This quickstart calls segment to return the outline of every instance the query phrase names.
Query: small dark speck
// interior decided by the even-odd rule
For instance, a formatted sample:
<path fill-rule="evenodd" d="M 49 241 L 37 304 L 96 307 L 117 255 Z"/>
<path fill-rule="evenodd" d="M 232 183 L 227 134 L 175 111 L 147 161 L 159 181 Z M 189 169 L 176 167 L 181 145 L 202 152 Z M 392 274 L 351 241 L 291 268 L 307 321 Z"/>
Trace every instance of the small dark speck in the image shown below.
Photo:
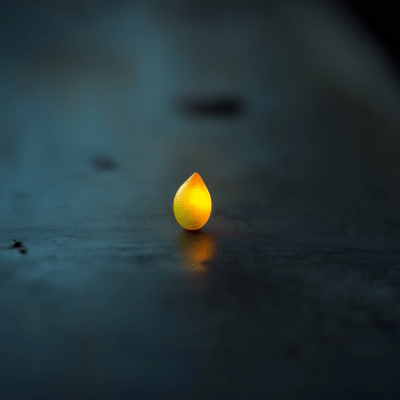
<path fill-rule="evenodd" d="M 115 161 L 107 157 L 101 157 L 99 156 L 92 159 L 92 166 L 96 169 L 100 171 L 113 171 L 117 169 L 118 167 Z"/>
<path fill-rule="evenodd" d="M 23 243 L 14 239 L 14 243 L 11 247 L 10 245 L 10 249 L 18 249 L 18 251 L 22 254 L 27 254 L 27 250 L 23 244 Z"/>
<path fill-rule="evenodd" d="M 396 322 L 392 321 L 377 321 L 376 323 L 375 321 L 375 326 L 382 330 L 383 331 L 390 333 L 390 332 L 394 332 L 397 330 L 398 326 L 398 325 Z"/>

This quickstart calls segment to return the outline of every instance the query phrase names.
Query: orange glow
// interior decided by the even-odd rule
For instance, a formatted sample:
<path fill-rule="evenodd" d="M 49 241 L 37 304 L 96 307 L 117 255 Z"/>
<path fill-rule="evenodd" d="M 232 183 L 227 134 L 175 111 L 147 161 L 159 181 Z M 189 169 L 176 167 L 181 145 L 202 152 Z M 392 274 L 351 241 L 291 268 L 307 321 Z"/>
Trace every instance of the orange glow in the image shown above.
<path fill-rule="evenodd" d="M 218 245 L 215 237 L 201 230 L 182 230 L 178 238 L 184 261 L 182 265 L 182 271 L 184 274 L 187 289 L 188 289 L 195 294 L 201 293 L 207 287 L 210 271 L 210 265 L 207 263 L 216 257 Z"/>
<path fill-rule="evenodd" d="M 195 173 L 187 179 L 178 190 L 175 196 L 173 206 L 175 217 L 178 223 L 184 228 L 190 230 L 195 230 L 199 229 L 205 225 L 211 215 L 212 203 L 210 194 L 199 173 Z"/>
<path fill-rule="evenodd" d="M 192 232 L 182 231 L 179 237 L 179 243 L 183 254 L 188 261 L 195 263 L 201 263 L 212 260 L 216 253 L 216 242 L 214 238 L 203 231 L 200 230 Z"/>

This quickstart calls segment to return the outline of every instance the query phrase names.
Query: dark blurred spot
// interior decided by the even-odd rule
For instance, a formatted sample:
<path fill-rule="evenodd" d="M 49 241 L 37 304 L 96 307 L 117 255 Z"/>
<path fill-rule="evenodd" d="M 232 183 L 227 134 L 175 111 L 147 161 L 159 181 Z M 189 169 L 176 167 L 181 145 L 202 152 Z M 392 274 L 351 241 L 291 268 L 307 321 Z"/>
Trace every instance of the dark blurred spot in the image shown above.
<path fill-rule="evenodd" d="M 92 166 L 96 169 L 100 171 L 112 171 L 117 169 L 118 167 L 116 163 L 111 159 L 107 157 L 97 156 L 99 157 L 94 157 L 92 160 Z"/>
<path fill-rule="evenodd" d="M 396 331 L 398 327 L 398 323 L 393 321 L 376 321 L 375 324 L 375 326 L 383 331 L 390 333 L 390 332 L 394 332 Z"/>
<path fill-rule="evenodd" d="M 10 248 L 11 250 L 16 249 L 22 254 L 26 254 L 28 252 L 22 242 L 18 242 L 17 240 L 13 239 L 14 243 Z"/>
<path fill-rule="evenodd" d="M 27 250 L 23 244 L 23 243 L 14 239 L 13 238 L 14 243 L 11 247 L 10 245 L 10 249 L 18 249 L 21 254 L 27 254 Z"/>
<path fill-rule="evenodd" d="M 220 98 L 218 99 L 202 100 L 198 100 L 190 101 L 186 103 L 181 106 L 184 112 L 189 115 L 195 117 L 237 117 L 244 113 L 244 106 L 243 101 L 237 98 Z"/>

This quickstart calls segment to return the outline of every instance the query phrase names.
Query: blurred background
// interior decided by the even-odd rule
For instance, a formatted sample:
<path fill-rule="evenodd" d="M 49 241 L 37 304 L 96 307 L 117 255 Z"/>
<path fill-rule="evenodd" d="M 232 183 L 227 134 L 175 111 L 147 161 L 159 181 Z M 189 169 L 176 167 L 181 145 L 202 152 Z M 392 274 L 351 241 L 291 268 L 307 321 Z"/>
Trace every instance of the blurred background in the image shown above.
<path fill-rule="evenodd" d="M 394 1 L 262 0 L 84 0 L 39 1 L 17 0 L 0 4 L 0 336 L 0 399 L 173 399 L 397 399 L 400 394 L 397 378 L 399 371 L 399 312 L 400 166 L 399 15 Z M 201 175 L 213 199 L 213 214 L 204 229 L 197 234 L 181 230 L 172 213 L 173 198 L 180 185 L 196 171 Z"/>
<path fill-rule="evenodd" d="M 159 178 L 175 171 L 203 169 L 217 185 L 255 170 L 269 170 L 280 164 L 273 172 L 324 180 L 333 173 L 358 176 L 359 169 L 369 168 L 384 191 L 393 192 L 398 173 L 398 79 L 396 35 L 395 11 L 383 3 L 288 1 L 145 1 L 89 1 L 29 2 L 2 3 L 1 86 L 2 107 L 1 168 L 4 185 L 15 191 L 33 191 L 62 184 L 68 175 L 90 173 L 93 169 L 119 166 L 124 177 L 133 184 Z M 4 188 L 2 204 L 8 201 Z"/>

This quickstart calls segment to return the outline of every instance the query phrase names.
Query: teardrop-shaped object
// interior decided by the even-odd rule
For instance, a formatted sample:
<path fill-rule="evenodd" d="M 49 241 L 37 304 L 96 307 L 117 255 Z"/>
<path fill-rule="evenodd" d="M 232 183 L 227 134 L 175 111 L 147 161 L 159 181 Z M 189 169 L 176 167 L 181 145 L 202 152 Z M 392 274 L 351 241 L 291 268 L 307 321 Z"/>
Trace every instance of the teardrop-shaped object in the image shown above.
<path fill-rule="evenodd" d="M 199 173 L 195 173 L 187 179 L 178 190 L 175 196 L 173 206 L 175 217 L 178 223 L 184 228 L 190 230 L 195 230 L 199 229 L 205 225 L 211 215 L 212 203 L 210 194 Z"/>

